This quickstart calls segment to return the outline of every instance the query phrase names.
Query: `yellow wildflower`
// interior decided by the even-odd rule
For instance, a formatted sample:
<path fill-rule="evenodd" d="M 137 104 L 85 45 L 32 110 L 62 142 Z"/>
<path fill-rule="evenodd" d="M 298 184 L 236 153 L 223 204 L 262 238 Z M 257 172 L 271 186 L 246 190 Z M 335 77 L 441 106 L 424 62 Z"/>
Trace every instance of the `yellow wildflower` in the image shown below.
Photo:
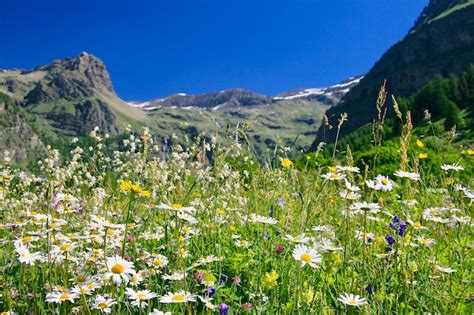
<path fill-rule="evenodd" d="M 285 167 L 286 168 L 290 167 L 293 163 L 291 160 L 287 159 L 283 159 L 281 162 L 281 166 Z"/>
<path fill-rule="evenodd" d="M 425 146 L 425 144 L 419 139 L 416 140 L 416 145 L 420 148 L 424 148 Z"/>
<path fill-rule="evenodd" d="M 272 271 L 270 272 L 266 272 L 263 278 L 262 283 L 263 286 L 268 288 L 272 288 L 276 286 L 277 285 L 277 281 L 279 277 L 279 275 L 276 271 Z"/>

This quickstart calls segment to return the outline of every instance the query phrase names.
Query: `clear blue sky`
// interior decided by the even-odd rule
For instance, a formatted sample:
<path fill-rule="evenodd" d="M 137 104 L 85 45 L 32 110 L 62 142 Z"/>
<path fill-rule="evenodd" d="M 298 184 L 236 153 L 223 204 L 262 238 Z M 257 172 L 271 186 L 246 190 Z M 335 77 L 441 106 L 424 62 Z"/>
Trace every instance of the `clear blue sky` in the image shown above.
<path fill-rule="evenodd" d="M 118 95 L 127 100 L 145 100 L 180 92 L 198 93 L 236 87 L 248 88 L 260 93 L 271 95 L 296 88 L 324 86 L 335 83 L 348 77 L 368 71 L 386 49 L 403 37 L 429 0 L 190 0 L 145 1 L 97 0 L 0 0 L 0 68 L 29 68 L 86 51 L 100 57 L 106 64 Z"/>

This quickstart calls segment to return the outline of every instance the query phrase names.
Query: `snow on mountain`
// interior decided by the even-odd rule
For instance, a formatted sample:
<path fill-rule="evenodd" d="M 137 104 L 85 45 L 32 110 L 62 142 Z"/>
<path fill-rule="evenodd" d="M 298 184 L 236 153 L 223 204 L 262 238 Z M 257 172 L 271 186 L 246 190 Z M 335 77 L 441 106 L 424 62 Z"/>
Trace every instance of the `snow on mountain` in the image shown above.
<path fill-rule="evenodd" d="M 332 95 L 341 96 L 346 93 L 354 86 L 358 84 L 363 77 L 364 76 L 358 76 L 356 77 L 351 77 L 344 81 L 340 83 L 327 87 L 317 88 L 301 89 L 289 92 L 283 93 L 272 98 L 275 100 L 291 100 L 301 98 L 306 98 L 314 96 L 319 96 L 321 95 L 328 96 Z"/>
<path fill-rule="evenodd" d="M 179 108 L 183 109 L 206 108 L 214 111 L 226 107 L 253 106 L 269 104 L 281 101 L 285 101 L 298 99 L 315 100 L 330 105 L 346 94 L 351 88 L 359 83 L 363 76 L 356 76 L 339 83 L 328 87 L 301 89 L 288 92 L 282 93 L 274 97 L 269 97 L 255 93 L 251 91 L 242 89 L 230 89 L 217 92 L 206 93 L 197 95 L 188 95 L 184 93 L 177 93 L 163 98 L 142 102 L 127 102 L 128 105 L 147 111 L 151 111 L 161 108 Z"/>

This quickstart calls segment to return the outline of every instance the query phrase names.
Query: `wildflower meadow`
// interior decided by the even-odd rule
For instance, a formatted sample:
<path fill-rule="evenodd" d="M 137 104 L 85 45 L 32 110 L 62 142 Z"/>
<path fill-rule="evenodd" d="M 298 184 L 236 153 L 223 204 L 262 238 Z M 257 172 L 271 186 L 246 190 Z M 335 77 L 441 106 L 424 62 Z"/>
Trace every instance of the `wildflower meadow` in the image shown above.
<path fill-rule="evenodd" d="M 99 129 L 91 132 L 87 146 L 80 143 L 65 157 L 52 148 L 38 163 L 38 171 L 28 172 L 13 167 L 6 151 L 0 170 L 0 310 L 5 314 L 319 314 L 471 313 L 474 289 L 472 283 L 472 213 L 474 198 L 471 175 L 466 171 L 474 161 L 474 150 L 458 150 L 454 160 L 445 159 L 433 168 L 423 168 L 424 141 L 411 134 L 408 127 L 399 144 L 400 159 L 396 172 L 380 173 L 378 163 L 362 168 L 356 165 L 349 147 L 329 153 L 332 165 L 318 165 L 313 155 L 293 160 L 287 148 L 276 147 L 271 160 L 263 161 L 253 154 L 241 137 L 231 136 L 229 141 L 221 142 L 215 137 L 199 138 L 185 148 L 178 144 L 166 152 L 146 130 L 140 135 L 132 132 L 117 148 Z"/>

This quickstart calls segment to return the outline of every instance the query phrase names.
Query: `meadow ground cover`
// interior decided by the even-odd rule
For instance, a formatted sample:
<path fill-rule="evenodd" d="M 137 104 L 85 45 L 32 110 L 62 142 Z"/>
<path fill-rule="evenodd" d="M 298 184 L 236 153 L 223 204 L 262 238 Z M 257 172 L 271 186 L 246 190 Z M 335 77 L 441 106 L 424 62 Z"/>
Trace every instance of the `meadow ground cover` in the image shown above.
<path fill-rule="evenodd" d="M 261 314 L 402 313 L 469 313 L 473 302 L 472 269 L 472 213 L 474 198 L 469 174 L 462 175 L 465 167 L 474 161 L 472 149 L 460 151 L 455 160 L 438 166 L 442 176 L 434 176 L 422 165 L 424 143 L 405 134 L 401 149 L 400 170 L 389 174 L 378 174 L 377 167 L 362 169 L 355 167 L 349 150 L 335 158 L 332 166 L 312 166 L 310 156 L 304 166 L 296 167 L 283 150 L 275 153 L 277 163 L 262 165 L 236 140 L 229 146 L 221 146 L 215 138 L 199 139 L 186 150 L 177 145 L 172 152 L 165 154 L 146 131 L 140 137 L 131 133 L 120 150 L 112 151 L 106 137 L 97 130 L 90 133 L 95 145 L 75 148 L 70 158 L 62 158 L 56 150 L 50 150 L 48 157 L 40 161 L 40 170 L 36 175 L 12 168 L 6 153 L 1 168 L 0 188 L 1 221 L 0 238 L 0 310 L 8 314 L 182 314 L 203 313 L 232 314 L 257 313 Z M 407 154 L 408 147 L 415 147 L 416 155 Z"/>

